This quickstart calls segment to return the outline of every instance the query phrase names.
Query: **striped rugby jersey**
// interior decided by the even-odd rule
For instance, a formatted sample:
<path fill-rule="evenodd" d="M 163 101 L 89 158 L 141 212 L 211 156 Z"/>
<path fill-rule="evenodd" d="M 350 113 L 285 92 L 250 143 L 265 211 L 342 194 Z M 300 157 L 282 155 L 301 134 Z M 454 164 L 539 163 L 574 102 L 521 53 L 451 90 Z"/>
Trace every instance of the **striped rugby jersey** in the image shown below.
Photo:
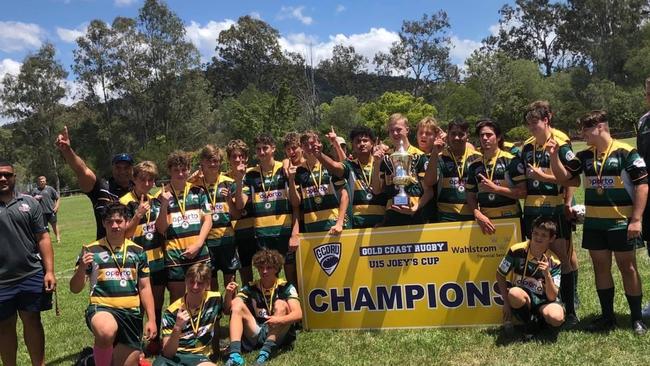
<path fill-rule="evenodd" d="M 515 286 L 527 289 L 540 298 L 547 300 L 545 289 L 545 277 L 542 271 L 538 269 L 538 261 L 529 252 L 529 241 L 526 241 L 512 245 L 500 263 L 497 271 L 506 278 L 512 271 L 512 278 L 510 282 Z M 559 288 L 560 284 L 561 272 L 560 262 L 556 254 L 549 249 L 544 254 L 549 262 L 549 270 L 553 280 L 554 285 Z"/>
<path fill-rule="evenodd" d="M 601 153 L 596 164 L 594 160 L 594 149 L 590 148 L 579 152 L 577 156 L 581 164 L 578 172 L 571 172 L 574 176 L 584 173 L 585 201 L 586 210 L 584 225 L 584 229 L 597 230 L 626 230 L 628 222 L 628 218 L 632 216 L 634 192 L 634 187 L 641 184 L 648 184 L 647 169 L 644 161 L 633 147 L 617 140 L 613 140 L 610 154 L 603 168 L 602 161 L 605 152 Z M 601 179 L 598 179 L 598 172 L 602 167 L 602 171 Z M 604 188 L 602 194 L 597 193 L 600 186 Z"/>
<path fill-rule="evenodd" d="M 339 214 L 340 195 L 339 191 L 345 188 L 345 180 L 332 175 L 318 161 L 310 171 L 306 163 L 296 168 L 295 182 L 302 198 L 301 203 L 301 210 L 303 214 L 305 229 L 306 232 L 310 232 L 327 231 L 336 224 Z"/>
<path fill-rule="evenodd" d="M 231 224 L 234 230 L 234 234 L 236 238 L 244 240 L 248 238 L 253 238 L 255 234 L 254 225 L 254 219 L 252 215 L 252 211 L 253 205 L 252 200 L 250 196 L 250 191 L 244 187 L 243 192 L 248 195 L 248 199 L 243 209 L 239 213 L 239 217 L 236 221 L 231 219 Z M 236 182 L 233 180 L 232 192 L 236 192 L 237 184 L 242 184 L 242 182 Z M 232 174 L 228 176 L 232 179 Z"/>
<path fill-rule="evenodd" d="M 162 245 L 164 240 L 163 236 L 158 233 L 155 226 L 155 222 L 160 212 L 160 202 L 157 198 L 158 194 L 154 195 L 148 194 L 146 198 L 150 204 L 149 217 L 145 214 L 140 220 L 131 239 L 135 243 L 141 246 L 145 251 L 147 258 L 150 272 L 153 273 L 164 270 L 164 257 Z M 120 198 L 120 203 L 127 206 L 132 217 L 134 217 L 140 202 L 140 198 L 136 197 L 135 193 L 131 191 Z"/>
<path fill-rule="evenodd" d="M 285 175 L 282 162 L 276 161 L 270 176 L 262 177 L 259 166 L 254 167 L 249 169 L 244 177 L 243 186 L 243 192 L 248 195 L 252 201 L 252 213 L 256 237 L 290 237 L 292 229 L 292 208 L 288 199 L 287 179 Z"/>
<path fill-rule="evenodd" d="M 195 186 L 202 188 L 206 194 L 211 211 L 212 223 L 212 227 L 206 239 L 215 239 L 209 241 L 207 246 L 214 245 L 218 246 L 221 242 L 220 239 L 225 238 L 231 238 L 235 235 L 231 221 L 231 213 L 227 202 L 234 191 L 234 180 L 222 173 L 218 177 L 218 182 L 207 183 L 204 178 L 196 176 L 189 182 Z M 223 190 L 229 190 L 227 198 L 222 195 Z"/>
<path fill-rule="evenodd" d="M 479 189 L 481 179 L 479 173 L 489 179 L 488 171 L 492 172 L 492 181 L 499 186 L 505 186 L 512 187 L 517 184 L 523 182 L 526 178 L 524 174 L 525 170 L 519 158 L 506 151 L 499 151 L 499 156 L 496 162 L 495 167 L 491 166 L 489 161 L 482 159 L 475 160 L 469 165 L 467 189 L 470 192 L 476 193 L 481 212 L 490 218 L 520 217 L 521 211 L 518 200 L 497 194 L 482 191 Z"/>
<path fill-rule="evenodd" d="M 207 196 L 202 188 L 194 186 L 187 181 L 188 195 L 183 197 L 184 191 L 176 191 L 177 199 L 185 202 L 185 219 L 175 195 L 169 201 L 168 217 L 171 222 L 167 229 L 166 235 L 165 258 L 165 267 L 172 267 L 207 261 L 210 259 L 207 246 L 204 244 L 194 259 L 188 260 L 181 255 L 187 248 L 195 244 L 201 229 L 202 224 L 201 220 L 204 215 L 210 215 L 211 211 Z"/>
<path fill-rule="evenodd" d="M 370 185 L 366 181 L 372 179 L 372 171 L 373 157 L 371 156 L 370 161 L 364 166 L 356 159 L 343 161 L 344 173 L 344 178 L 347 179 L 351 202 L 349 206 L 348 212 L 351 222 L 353 228 L 371 228 L 383 221 L 386 208 L 386 195 L 382 192 L 378 194 L 371 193 Z"/>
<path fill-rule="evenodd" d="M 467 157 L 464 164 L 463 176 L 459 178 L 459 173 L 457 165 L 449 149 L 445 149 L 438 157 L 438 185 L 438 193 L 437 197 L 438 211 L 440 221 L 456 221 L 473 220 L 473 212 L 467 204 L 466 193 L 464 189 L 459 190 L 461 183 L 467 189 L 467 180 L 469 171 L 468 167 L 476 161 L 481 161 L 482 155 L 478 152 L 472 149 L 467 150 Z M 456 156 L 457 161 L 463 157 Z"/>
<path fill-rule="evenodd" d="M 255 318 L 258 324 L 266 322 L 268 316 L 273 315 L 271 311 L 276 300 L 285 300 L 294 299 L 300 301 L 297 290 L 292 284 L 283 279 L 278 278 L 272 288 L 263 290 L 259 279 L 248 284 L 242 287 L 237 296 L 241 298 Z"/>
<path fill-rule="evenodd" d="M 533 179 L 527 175 L 527 195 L 524 206 L 524 216 L 548 216 L 560 214 L 564 215 L 564 190 L 562 186 L 557 184 L 544 182 Z M 552 174 L 550 166 L 550 155 L 542 146 L 536 147 L 535 137 L 531 137 L 525 142 L 521 152 L 520 158 L 528 172 L 528 164 L 532 165 L 536 165 L 548 174 Z M 552 138 L 556 141 L 559 147 L 559 157 L 562 164 L 569 172 L 575 172 L 579 170 L 580 163 L 573 151 L 568 136 L 559 130 L 552 129 Z"/>
<path fill-rule="evenodd" d="M 209 355 L 212 353 L 212 349 L 211 344 L 213 336 L 215 322 L 221 319 L 223 306 L 222 299 L 219 292 L 215 292 L 207 291 L 204 296 L 199 320 L 199 311 L 190 315 L 191 320 L 186 323 L 182 329 L 177 350 L 177 353 Z M 170 337 L 176 322 L 178 311 L 183 307 L 187 309 L 185 305 L 185 297 L 181 297 L 169 306 L 162 314 L 161 332 L 163 337 Z M 196 335 L 192 325 L 192 321 L 197 329 Z"/>
<path fill-rule="evenodd" d="M 106 239 L 102 239 L 83 246 L 76 263 L 77 268 L 81 264 L 81 258 L 85 252 L 93 253 L 93 263 L 91 267 L 86 269 L 86 273 L 89 277 L 90 291 L 90 304 L 130 310 L 139 310 L 140 302 L 138 287 L 138 279 L 149 277 L 149 268 L 144 249 L 130 240 L 126 239 L 123 246 L 112 251 Z M 126 258 L 123 256 L 126 251 Z"/>

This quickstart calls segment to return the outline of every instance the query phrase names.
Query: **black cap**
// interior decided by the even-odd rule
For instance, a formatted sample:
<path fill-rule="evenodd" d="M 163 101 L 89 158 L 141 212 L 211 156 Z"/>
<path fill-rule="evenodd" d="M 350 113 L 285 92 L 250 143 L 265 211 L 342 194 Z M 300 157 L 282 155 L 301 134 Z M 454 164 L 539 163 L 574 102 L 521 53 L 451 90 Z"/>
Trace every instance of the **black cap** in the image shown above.
<path fill-rule="evenodd" d="M 116 154 L 112 159 L 112 163 L 113 165 L 119 162 L 126 162 L 133 166 L 134 162 L 134 161 L 130 154 L 126 153 L 119 153 L 121 154 Z"/>

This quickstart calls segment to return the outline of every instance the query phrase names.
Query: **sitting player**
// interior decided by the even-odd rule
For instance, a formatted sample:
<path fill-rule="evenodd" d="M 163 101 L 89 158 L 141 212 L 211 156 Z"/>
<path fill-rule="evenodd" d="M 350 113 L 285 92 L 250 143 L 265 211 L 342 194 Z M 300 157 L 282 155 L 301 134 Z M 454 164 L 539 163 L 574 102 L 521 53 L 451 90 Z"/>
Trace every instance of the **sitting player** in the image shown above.
<path fill-rule="evenodd" d="M 209 358 L 211 353 L 217 354 L 219 341 L 219 323 L 224 305 L 220 293 L 209 291 L 211 283 L 211 269 L 208 263 L 197 263 L 189 267 L 185 277 L 186 292 L 184 296 L 176 301 L 167 308 L 163 314 L 162 329 L 163 344 L 162 353 L 154 362 L 154 366 L 207 366 L 214 365 Z M 229 308 L 236 286 L 232 281 L 226 290 L 225 300 L 225 307 Z"/>
<path fill-rule="evenodd" d="M 556 223 L 552 219 L 544 217 L 538 217 L 533 223 L 531 240 L 513 245 L 501 262 L 497 271 L 497 279 L 499 290 L 503 298 L 503 313 L 505 325 L 509 324 L 512 313 L 527 326 L 526 334 L 530 334 L 537 324 L 545 323 L 553 327 L 558 327 L 564 323 L 564 308 L 558 300 L 559 284 L 561 272 L 559 259 L 549 248 L 556 237 L 557 229 Z M 513 271 L 512 282 L 512 287 L 508 288 L 506 277 Z"/>
<path fill-rule="evenodd" d="M 282 279 L 278 278 L 278 274 L 283 267 L 284 259 L 280 253 L 274 250 L 262 249 L 255 254 L 252 261 L 260 276 L 260 279 L 245 285 L 232 301 L 230 324 L 230 355 L 226 365 L 230 366 L 243 365 L 242 348 L 246 351 L 262 348 L 256 360 L 257 365 L 265 364 L 271 354 L 276 348 L 291 344 L 295 338 L 295 330 L 293 325 L 302 319 L 302 312 L 297 292 L 294 286 Z"/>
<path fill-rule="evenodd" d="M 142 306 L 147 314 L 145 334 L 148 341 L 156 337 L 156 322 L 152 292 L 150 284 L 148 262 L 143 248 L 124 237 L 128 218 L 126 206 L 118 203 L 110 203 L 101 217 L 106 233 L 106 237 L 84 246 L 78 260 L 75 272 L 70 281 L 71 292 L 78 293 L 84 289 L 86 275 L 90 281 L 90 304 L 86 311 L 86 323 L 94 335 L 93 353 L 95 365 L 99 366 L 120 365 L 138 365 L 140 357 L 141 341 L 143 329 Z"/>

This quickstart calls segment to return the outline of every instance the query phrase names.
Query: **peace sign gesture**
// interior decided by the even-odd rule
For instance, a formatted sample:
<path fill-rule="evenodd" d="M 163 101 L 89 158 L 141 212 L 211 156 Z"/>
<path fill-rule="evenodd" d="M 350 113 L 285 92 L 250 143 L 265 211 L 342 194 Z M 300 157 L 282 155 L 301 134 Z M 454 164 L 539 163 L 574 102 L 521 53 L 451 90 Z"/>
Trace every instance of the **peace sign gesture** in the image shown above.
<path fill-rule="evenodd" d="M 136 214 L 139 218 L 142 218 L 150 209 L 150 204 L 148 200 L 145 200 L 145 196 L 143 193 L 140 197 L 140 200 L 139 205 L 137 209 Z"/>

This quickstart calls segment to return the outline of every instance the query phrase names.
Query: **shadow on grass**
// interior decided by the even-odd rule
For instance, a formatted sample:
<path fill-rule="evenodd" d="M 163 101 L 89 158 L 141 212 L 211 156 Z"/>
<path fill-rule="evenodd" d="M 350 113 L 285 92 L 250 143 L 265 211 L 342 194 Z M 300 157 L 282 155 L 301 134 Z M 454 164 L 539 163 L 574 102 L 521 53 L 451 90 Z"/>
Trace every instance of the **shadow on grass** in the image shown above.
<path fill-rule="evenodd" d="M 503 327 L 485 329 L 483 332 L 488 335 L 494 338 L 496 346 L 507 346 L 519 343 L 536 342 L 544 344 L 551 344 L 557 342 L 558 330 L 547 326 L 538 331 L 531 337 L 525 337 L 525 325 L 516 325 L 510 332 L 505 331 Z"/>
<path fill-rule="evenodd" d="M 61 356 L 56 359 L 52 360 L 48 360 L 47 363 L 48 366 L 63 365 L 69 366 L 70 365 L 74 365 L 83 351 L 79 352 L 74 352 L 70 354 Z"/>

